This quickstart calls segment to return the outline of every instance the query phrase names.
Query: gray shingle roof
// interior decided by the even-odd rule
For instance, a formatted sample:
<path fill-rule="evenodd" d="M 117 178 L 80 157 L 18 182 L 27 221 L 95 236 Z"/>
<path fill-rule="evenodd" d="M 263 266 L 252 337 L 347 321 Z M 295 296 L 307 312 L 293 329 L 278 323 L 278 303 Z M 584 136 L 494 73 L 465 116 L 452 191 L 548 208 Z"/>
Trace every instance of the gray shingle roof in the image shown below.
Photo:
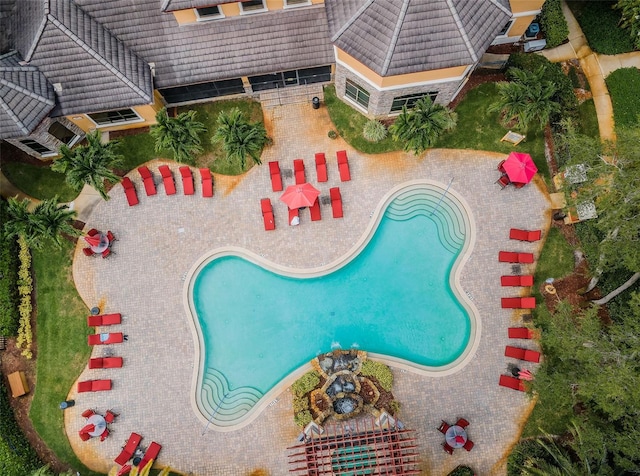
<path fill-rule="evenodd" d="M 509 9 L 505 5 L 505 0 L 394 0 L 325 0 L 328 21 L 332 39 L 336 46 L 366 65 L 381 76 L 388 76 L 472 64 L 478 59 L 510 17 Z"/>
<path fill-rule="evenodd" d="M 145 60 L 156 64 L 155 84 L 160 88 L 289 70 L 334 63 L 333 52 L 329 37 L 324 5 L 268 12 L 257 15 L 245 15 L 179 26 L 172 14 L 160 13 L 157 0 L 111 0 L 107 2 L 92 0 L 76 0 L 78 4 Z"/>
<path fill-rule="evenodd" d="M 63 90 L 57 93 L 58 103 L 54 114 L 69 114 L 100 111 L 151 103 L 153 96 L 152 78 L 149 66 L 99 23 L 70 0 L 34 0 L 19 3 L 17 19 L 28 18 L 33 24 L 40 24 L 39 29 L 27 28 L 31 33 L 35 32 L 34 40 L 30 42 L 23 35 L 15 42 L 31 65 L 37 66 L 53 84 L 60 83 Z M 32 8 L 32 4 L 45 4 L 42 10 Z M 38 13 L 42 15 L 41 21 L 37 17 Z"/>
<path fill-rule="evenodd" d="M 0 57 L 0 139 L 25 136 L 32 132 L 54 107 L 55 103 L 55 98 L 52 86 L 47 81 L 44 75 L 32 66 L 20 66 L 18 55 L 14 53 Z"/>

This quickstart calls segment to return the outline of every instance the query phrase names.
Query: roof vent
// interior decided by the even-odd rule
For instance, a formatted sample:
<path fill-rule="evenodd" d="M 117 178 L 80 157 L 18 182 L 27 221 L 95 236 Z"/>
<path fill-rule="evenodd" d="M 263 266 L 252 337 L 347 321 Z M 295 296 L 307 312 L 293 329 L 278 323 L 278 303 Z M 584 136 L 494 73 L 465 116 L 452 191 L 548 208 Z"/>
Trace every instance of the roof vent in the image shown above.
<path fill-rule="evenodd" d="M 155 66 L 156 68 L 155 62 L 150 62 L 149 64 L 148 62 L 151 71 L 152 77 L 155 77 Z"/>
<path fill-rule="evenodd" d="M 61 83 L 55 83 L 53 84 L 54 90 L 55 92 L 60 93 L 63 91 L 63 88 Z"/>

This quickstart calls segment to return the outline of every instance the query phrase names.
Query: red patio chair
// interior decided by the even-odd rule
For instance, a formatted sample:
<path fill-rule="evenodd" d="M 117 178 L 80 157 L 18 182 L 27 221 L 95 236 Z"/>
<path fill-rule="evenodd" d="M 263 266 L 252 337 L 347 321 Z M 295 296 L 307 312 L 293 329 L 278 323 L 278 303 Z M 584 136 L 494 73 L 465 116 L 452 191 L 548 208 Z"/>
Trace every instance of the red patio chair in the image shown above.
<path fill-rule="evenodd" d="M 339 170 L 340 178 L 342 182 L 349 181 L 351 180 L 349 165 L 346 150 L 342 150 L 337 152 L 337 161 Z"/>
<path fill-rule="evenodd" d="M 442 421 L 442 422 L 438 428 L 438 432 L 439 431 L 444 434 L 446 433 L 450 426 L 448 423 L 443 420 Z"/>
<path fill-rule="evenodd" d="M 505 387 L 524 392 L 526 388 L 522 380 L 511 376 L 505 375 L 500 375 L 499 385 Z"/>
<path fill-rule="evenodd" d="M 107 410 L 104 417 L 106 422 L 109 423 L 113 423 L 115 419 L 118 415 L 109 410 Z"/>
<path fill-rule="evenodd" d="M 333 218 L 343 218 L 343 208 L 340 190 L 338 187 L 330 188 L 330 194 Z"/>
<path fill-rule="evenodd" d="M 516 328 L 510 327 L 512 328 L 508 328 L 508 337 L 510 338 L 529 339 L 533 339 L 535 335 L 533 330 L 525 327 L 520 327 Z"/>
<path fill-rule="evenodd" d="M 88 236 L 94 236 L 100 232 L 97 229 L 93 228 L 87 232 L 87 233 Z"/>
<path fill-rule="evenodd" d="M 444 442 L 442 445 L 444 450 L 450 455 L 452 455 L 454 451 L 454 448 L 449 445 L 448 443 Z"/>
<path fill-rule="evenodd" d="M 100 440 L 101 442 L 107 439 L 110 433 L 108 428 L 105 428 L 105 429 L 101 435 L 100 436 Z"/>
<path fill-rule="evenodd" d="M 321 220 L 321 212 L 320 203 L 318 198 L 317 197 L 314 203 L 310 208 L 310 216 L 312 221 L 316 221 Z"/>
<path fill-rule="evenodd" d="M 275 223 L 272 206 L 271 202 L 269 198 L 265 198 L 260 200 L 263 220 L 265 230 L 268 231 L 275 230 Z"/>
<path fill-rule="evenodd" d="M 139 202 L 134 184 L 132 182 L 129 177 L 124 177 L 121 182 L 128 202 L 129 206 L 133 206 L 138 204 Z"/>
<path fill-rule="evenodd" d="M 536 241 L 540 240 L 541 236 L 541 230 L 533 230 L 533 231 L 511 228 L 510 231 L 509 238 L 511 239 L 530 242 Z"/>
<path fill-rule="evenodd" d="M 213 189 L 213 180 L 211 172 L 208 168 L 200 168 L 202 191 L 203 197 L 210 198 L 208 197 L 213 197 L 214 192 Z"/>
<path fill-rule="evenodd" d="M 88 433 L 80 431 L 79 432 L 79 436 L 82 441 L 86 441 L 90 439 L 92 437 Z"/>
<path fill-rule="evenodd" d="M 283 190 L 283 186 L 279 164 L 277 161 L 270 161 L 269 164 L 270 174 L 272 189 L 274 192 Z"/>
<path fill-rule="evenodd" d="M 506 159 L 500 162 L 497 167 L 497 170 L 504 174 L 506 174 L 506 171 L 504 167 L 504 162 L 505 164 Z"/>
<path fill-rule="evenodd" d="M 103 259 L 109 257 L 112 253 L 112 252 L 110 248 L 106 248 L 101 254 L 101 255 Z"/>
<path fill-rule="evenodd" d="M 474 442 L 469 439 L 468 438 L 466 442 L 463 446 L 463 448 L 467 451 L 471 451 L 474 446 Z"/>
<path fill-rule="evenodd" d="M 85 418 L 88 418 L 94 415 L 95 413 L 96 412 L 92 409 L 88 409 L 83 412 L 82 412 L 81 416 Z"/>
<path fill-rule="evenodd" d="M 107 233 L 107 237 L 111 245 L 112 242 L 117 240 L 117 239 L 110 230 Z"/>
<path fill-rule="evenodd" d="M 143 182 L 147 196 L 151 196 L 157 194 L 155 183 L 152 175 L 148 167 L 144 166 L 139 166 L 138 170 L 143 180 Z"/>
<path fill-rule="evenodd" d="M 465 428 L 469 425 L 469 423 L 466 419 L 462 418 L 459 418 L 456 423 L 456 425 L 464 429 Z"/>
<path fill-rule="evenodd" d="M 315 153 L 315 160 L 317 176 L 317 182 L 327 182 L 328 180 L 326 161 L 325 153 Z"/>
<path fill-rule="evenodd" d="M 528 287 L 533 285 L 533 275 L 518 275 L 514 276 L 501 276 L 501 286 L 517 286 Z"/>
<path fill-rule="evenodd" d="M 292 225 L 292 222 L 295 217 L 298 217 L 299 219 L 299 209 L 297 208 L 293 209 L 289 209 L 289 225 Z"/>
<path fill-rule="evenodd" d="M 158 167 L 158 169 L 162 176 L 165 189 L 166 195 L 172 195 L 176 193 L 176 189 L 174 179 L 170 169 L 167 165 L 162 165 Z"/>
<path fill-rule="evenodd" d="M 194 187 L 193 178 L 191 170 L 188 166 L 182 166 L 178 168 L 182 177 L 183 191 L 184 195 L 194 195 Z"/>
<path fill-rule="evenodd" d="M 95 254 L 90 247 L 86 247 L 82 249 L 85 256 L 90 256 L 88 257 L 95 256 Z"/>
<path fill-rule="evenodd" d="M 511 183 L 507 175 L 505 174 L 503 174 L 495 183 L 499 184 L 501 187 L 501 189 L 503 189 Z"/>
<path fill-rule="evenodd" d="M 298 184 L 302 184 L 306 182 L 305 174 L 304 163 L 302 159 L 297 159 L 293 161 L 295 177 L 295 183 Z"/>

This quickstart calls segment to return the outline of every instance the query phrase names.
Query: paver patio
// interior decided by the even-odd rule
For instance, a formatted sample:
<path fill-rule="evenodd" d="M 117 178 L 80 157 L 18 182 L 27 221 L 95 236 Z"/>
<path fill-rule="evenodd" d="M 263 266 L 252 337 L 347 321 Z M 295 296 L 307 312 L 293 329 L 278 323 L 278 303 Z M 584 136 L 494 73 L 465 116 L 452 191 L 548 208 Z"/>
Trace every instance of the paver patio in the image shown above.
<path fill-rule="evenodd" d="M 541 243 L 522 243 L 508 240 L 509 227 L 547 230 L 550 212 L 546 189 L 540 180 L 519 190 L 509 187 L 503 191 L 494 183 L 499 176 L 496 167 L 503 154 L 473 151 L 433 150 L 418 158 L 402 153 L 367 156 L 351 150 L 341 139 L 330 140 L 326 133 L 332 127 L 325 109 L 313 110 L 310 105 L 281 106 L 266 110 L 267 127 L 275 143 L 263 153 L 264 166 L 257 166 L 240 178 L 215 177 L 215 197 L 202 199 L 198 182 L 195 196 L 183 196 L 176 164 L 172 164 L 179 194 L 167 197 L 161 184 L 157 196 L 146 197 L 137 171 L 130 174 L 137 187 L 140 204 L 129 208 L 120 185 L 113 188 L 110 201 L 97 204 L 87 222 L 87 228 L 111 229 L 118 238 L 113 247 L 115 256 L 105 260 L 82 257 L 80 242 L 72 268 L 75 282 L 87 306 L 100 305 L 103 312 L 120 312 L 125 316 L 122 325 L 111 327 L 128 335 L 128 341 L 113 347 L 115 354 L 125 357 L 123 369 L 85 370 L 79 379 L 113 378 L 113 391 L 90 394 L 69 394 L 78 404 L 65 412 L 65 426 L 73 447 L 88 467 L 106 472 L 131 431 L 142 434 L 144 447 L 154 440 L 164 445 L 157 463 L 198 475 L 245 475 L 256 469 L 266 469 L 271 476 L 288 474 L 286 448 L 294 444 L 300 429 L 293 424 L 291 391 L 287 388 L 252 423 L 237 431 L 223 433 L 204 426 L 191 407 L 192 376 L 197 357 L 183 302 L 186 273 L 209 250 L 226 245 L 240 246 L 284 266 L 303 268 L 319 267 L 344 255 L 362 234 L 382 196 L 397 184 L 416 179 L 432 179 L 446 185 L 453 177 L 452 189 L 466 198 L 478 236 L 472 256 L 460 275 L 463 291 L 478 309 L 483 328 L 477 353 L 466 366 L 448 377 L 427 377 L 394 368 L 394 394 L 402 406 L 399 416 L 408 428 L 416 429 L 425 474 L 444 475 L 460 464 L 468 464 L 479 474 L 505 474 L 505 458 L 515 443 L 532 403 L 525 394 L 497 386 L 499 375 L 506 372 L 509 360 L 503 356 L 508 326 L 522 322 L 519 313 L 500 309 L 500 297 L 514 295 L 514 289 L 500 288 L 500 274 L 511 274 L 511 266 L 497 261 L 498 250 L 540 253 Z M 322 221 L 310 223 L 307 210 L 302 213 L 301 226 L 288 227 L 286 207 L 271 190 L 267 161 L 279 160 L 282 169 L 292 168 L 293 159 L 304 158 L 308 181 L 315 182 L 314 153 L 324 151 L 328 157 L 329 183 L 318 185 L 324 196 L 332 186 L 341 186 L 345 219 L 332 219 L 330 205 L 322 205 Z M 114 409 L 120 413 L 111 437 L 102 443 L 96 440 L 81 443 L 77 433 L 83 424 L 80 414 L 85 408 Z M 469 436 L 476 444 L 472 452 L 458 451 L 451 457 L 441 449 L 442 435 L 436 431 L 441 419 L 452 421 L 462 415 L 470 421 Z M 271 197 L 277 226 L 274 232 L 264 232 L 258 199 Z M 353 181 L 339 182 L 335 151 L 347 148 Z M 148 164 L 159 181 L 157 166 L 161 161 Z M 517 341 L 519 345 L 535 349 L 535 342 Z M 104 349 L 95 348 L 92 355 L 103 356 Z M 284 179 L 285 187 L 293 182 L 293 177 Z"/>

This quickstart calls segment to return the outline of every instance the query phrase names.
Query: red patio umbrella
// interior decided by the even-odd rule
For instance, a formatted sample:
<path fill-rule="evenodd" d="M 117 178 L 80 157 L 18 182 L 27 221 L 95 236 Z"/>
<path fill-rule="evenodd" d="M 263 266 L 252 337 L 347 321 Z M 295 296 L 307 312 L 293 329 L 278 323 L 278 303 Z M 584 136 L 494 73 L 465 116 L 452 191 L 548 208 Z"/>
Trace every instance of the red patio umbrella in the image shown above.
<path fill-rule="evenodd" d="M 90 246 L 99 246 L 101 239 L 99 234 L 96 234 L 92 236 L 85 236 L 84 239 Z"/>
<path fill-rule="evenodd" d="M 465 442 L 465 440 L 463 436 L 462 435 L 458 435 L 456 436 L 455 437 L 455 442 L 459 444 L 464 444 Z"/>
<path fill-rule="evenodd" d="M 505 161 L 503 167 L 511 181 L 517 183 L 529 183 L 537 171 L 538 170 L 530 155 L 526 153 L 518 152 L 511 152 Z"/>
<path fill-rule="evenodd" d="M 80 433 L 89 433 L 95 431 L 95 425 L 93 424 L 86 424 L 80 431 Z"/>
<path fill-rule="evenodd" d="M 280 198 L 290 209 L 294 209 L 304 207 L 308 207 L 312 206 L 319 195 L 320 191 L 308 183 L 299 184 L 299 185 L 289 185 Z"/>

